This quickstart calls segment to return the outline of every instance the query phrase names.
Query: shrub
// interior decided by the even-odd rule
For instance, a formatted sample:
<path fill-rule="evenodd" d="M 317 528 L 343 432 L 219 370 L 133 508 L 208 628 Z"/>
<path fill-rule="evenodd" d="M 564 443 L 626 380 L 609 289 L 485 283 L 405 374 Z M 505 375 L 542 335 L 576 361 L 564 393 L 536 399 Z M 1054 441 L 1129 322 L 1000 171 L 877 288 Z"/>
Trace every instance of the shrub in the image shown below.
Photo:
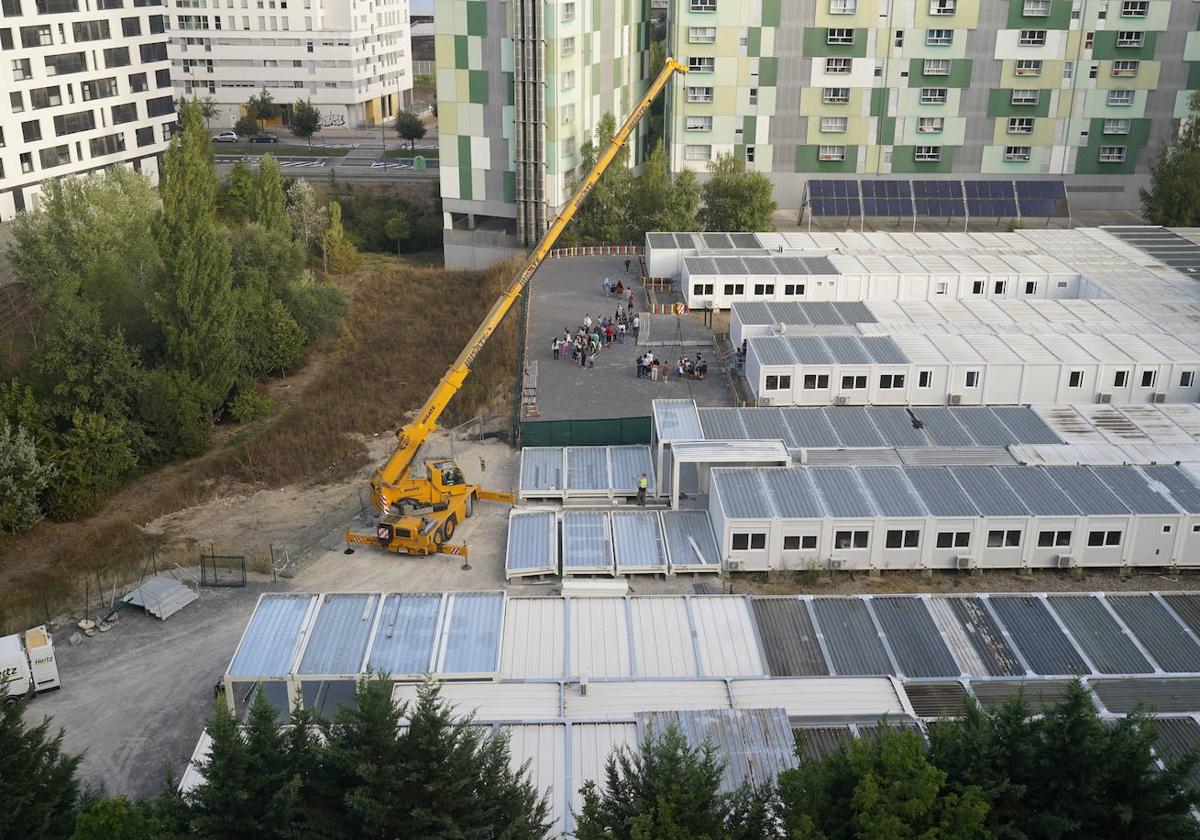
<path fill-rule="evenodd" d="M 252 389 L 241 390 L 230 403 L 230 413 L 234 420 L 240 423 L 248 423 L 268 415 L 275 405 L 275 400 L 264 394 Z"/>

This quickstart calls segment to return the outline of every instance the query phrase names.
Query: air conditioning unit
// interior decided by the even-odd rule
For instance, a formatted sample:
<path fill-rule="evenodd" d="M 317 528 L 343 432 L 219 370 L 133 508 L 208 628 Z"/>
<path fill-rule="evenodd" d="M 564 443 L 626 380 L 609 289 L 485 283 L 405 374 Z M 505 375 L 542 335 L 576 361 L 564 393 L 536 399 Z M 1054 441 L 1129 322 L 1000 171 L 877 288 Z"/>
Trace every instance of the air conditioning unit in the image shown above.
<path fill-rule="evenodd" d="M 952 406 L 956 406 L 961 404 L 962 400 L 962 394 L 950 394 L 948 398 L 948 404 Z"/>
<path fill-rule="evenodd" d="M 840 394 L 835 396 L 835 405 L 842 406 L 846 406 L 849 402 L 849 396 Z"/>
<path fill-rule="evenodd" d="M 1167 394 L 1163 393 L 1154 393 L 1152 396 L 1152 401 L 1155 403 L 1163 403 L 1167 402 Z"/>
<path fill-rule="evenodd" d="M 1097 395 L 1097 402 L 1106 404 L 1111 403 L 1112 399 L 1112 394 L 1108 393 L 1101 393 Z"/>
<path fill-rule="evenodd" d="M 841 559 L 831 559 L 828 564 L 830 570 L 840 570 L 844 568 L 845 564 L 845 560 Z"/>
<path fill-rule="evenodd" d="M 760 407 L 765 406 L 771 406 L 773 403 L 773 399 L 774 398 L 770 397 L 763 396 L 758 398 L 757 402 Z"/>
<path fill-rule="evenodd" d="M 740 560 L 729 560 L 727 563 L 727 569 L 730 571 L 741 571 L 744 566 L 744 561 Z"/>
<path fill-rule="evenodd" d="M 1057 567 L 1061 569 L 1068 568 L 1072 568 L 1076 565 L 1076 561 L 1074 555 L 1057 555 L 1056 559 Z"/>
<path fill-rule="evenodd" d="M 970 569 L 974 567 L 975 562 L 973 557 L 961 555 L 955 557 L 955 569 Z"/>

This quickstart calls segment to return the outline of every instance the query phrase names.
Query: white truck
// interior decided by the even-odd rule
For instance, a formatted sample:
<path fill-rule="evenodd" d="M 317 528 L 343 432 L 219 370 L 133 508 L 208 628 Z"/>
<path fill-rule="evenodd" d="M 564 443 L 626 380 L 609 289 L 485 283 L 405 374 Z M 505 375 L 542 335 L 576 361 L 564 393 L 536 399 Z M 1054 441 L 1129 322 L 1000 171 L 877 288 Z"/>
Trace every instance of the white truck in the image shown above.
<path fill-rule="evenodd" d="M 26 696 L 56 689 L 61 686 L 52 639 L 46 628 L 43 624 L 23 633 L 0 637 L 0 683 L 5 685 L 0 691 L 3 704 L 11 704 Z"/>

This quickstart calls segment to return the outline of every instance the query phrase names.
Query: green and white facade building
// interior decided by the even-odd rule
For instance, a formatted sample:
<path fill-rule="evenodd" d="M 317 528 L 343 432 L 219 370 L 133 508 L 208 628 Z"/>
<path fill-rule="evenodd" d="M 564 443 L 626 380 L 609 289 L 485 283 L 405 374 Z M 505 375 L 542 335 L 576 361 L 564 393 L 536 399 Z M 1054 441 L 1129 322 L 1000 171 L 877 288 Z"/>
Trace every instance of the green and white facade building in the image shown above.
<path fill-rule="evenodd" d="M 444 212 L 446 265 L 454 267 L 483 266 L 535 243 L 567 198 L 579 173 L 580 151 L 605 113 L 612 112 L 619 122 L 632 109 L 648 84 L 649 0 L 436 0 L 435 25 L 441 192 Z M 639 130 L 631 147 L 641 150 Z"/>
<path fill-rule="evenodd" d="M 666 127 L 673 167 L 701 170 L 718 154 L 731 153 L 746 159 L 748 167 L 771 175 L 781 207 L 799 207 L 809 178 L 848 176 L 969 176 L 1020 179 L 1052 176 L 1065 181 L 1074 207 L 1135 208 L 1155 150 L 1175 132 L 1191 91 L 1200 88 L 1200 4 L 1188 0 L 788 0 L 672 0 L 668 50 L 691 68 L 684 82 L 671 88 Z"/>

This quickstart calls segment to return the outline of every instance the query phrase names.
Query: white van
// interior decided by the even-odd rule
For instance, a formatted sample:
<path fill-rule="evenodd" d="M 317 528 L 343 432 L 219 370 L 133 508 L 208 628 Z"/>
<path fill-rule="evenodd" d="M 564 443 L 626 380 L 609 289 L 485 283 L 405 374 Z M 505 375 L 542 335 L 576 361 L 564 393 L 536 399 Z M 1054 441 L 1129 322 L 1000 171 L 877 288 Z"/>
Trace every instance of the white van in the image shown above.
<path fill-rule="evenodd" d="M 24 696 L 57 689 L 61 686 L 52 640 L 47 628 L 43 625 L 27 630 L 22 637 L 19 633 L 0 638 L 0 683 L 6 683 L 3 693 L 3 702 L 7 704 L 14 703 Z"/>

